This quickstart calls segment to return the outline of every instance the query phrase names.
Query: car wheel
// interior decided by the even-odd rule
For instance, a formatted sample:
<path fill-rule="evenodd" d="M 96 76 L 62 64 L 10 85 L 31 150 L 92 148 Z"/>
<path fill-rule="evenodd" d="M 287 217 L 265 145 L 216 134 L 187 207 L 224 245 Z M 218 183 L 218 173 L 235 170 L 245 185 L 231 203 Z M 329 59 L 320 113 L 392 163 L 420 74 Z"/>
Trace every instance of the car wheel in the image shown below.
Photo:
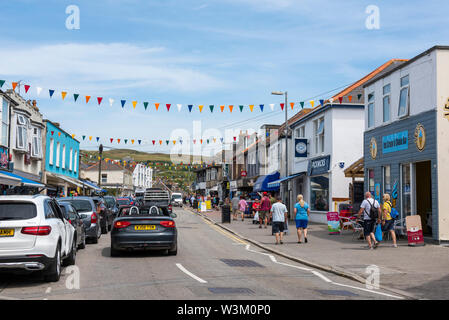
<path fill-rule="evenodd" d="M 111 257 L 115 257 L 119 256 L 120 253 L 119 250 L 114 249 L 112 245 L 112 242 L 111 244 L 110 251 L 110 255 Z"/>
<path fill-rule="evenodd" d="M 45 281 L 50 282 L 55 282 L 59 281 L 61 273 L 61 257 L 60 246 L 59 243 L 56 249 L 54 261 L 53 261 L 48 269 L 45 273 Z"/>
<path fill-rule="evenodd" d="M 84 233 L 84 236 L 82 238 L 83 240 L 81 244 L 79 245 L 79 249 L 85 249 L 86 245 L 86 236 Z"/>
<path fill-rule="evenodd" d="M 168 255 L 172 255 L 173 256 L 177 255 L 177 244 L 176 242 L 172 248 L 168 250 Z"/>
<path fill-rule="evenodd" d="M 68 256 L 64 261 L 64 266 L 75 265 L 77 248 L 76 242 L 77 243 L 76 237 L 74 237 L 72 245 L 72 247 L 71 251 Z"/>

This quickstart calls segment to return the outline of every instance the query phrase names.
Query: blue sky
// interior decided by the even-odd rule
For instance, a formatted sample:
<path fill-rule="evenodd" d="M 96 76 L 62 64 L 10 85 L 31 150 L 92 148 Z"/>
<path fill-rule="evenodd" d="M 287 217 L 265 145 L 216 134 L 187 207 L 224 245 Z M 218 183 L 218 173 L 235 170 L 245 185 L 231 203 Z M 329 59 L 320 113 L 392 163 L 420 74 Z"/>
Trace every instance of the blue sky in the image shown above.
<path fill-rule="evenodd" d="M 109 138 L 140 139 L 149 142 L 133 148 L 144 151 L 168 151 L 167 147 L 153 147 L 150 140 L 169 137 L 175 129 L 185 129 L 192 136 L 193 120 L 200 120 L 202 129 L 219 129 L 224 135 L 224 128 L 257 129 L 262 123 L 281 123 L 284 117 L 282 111 L 260 113 L 257 106 L 252 114 L 248 108 L 240 114 L 237 105 L 265 104 L 265 111 L 269 111 L 268 103 L 281 103 L 283 98 L 269 95 L 272 90 L 287 90 L 291 102 L 330 97 L 322 93 L 354 82 L 391 58 L 410 58 L 436 44 L 449 44 L 448 1 L 376 1 L 350 0 L 346 1 L 322 0 L 125 0 L 68 1 L 54 0 L 39 1 L 17 0 L 2 3 L 0 14 L 1 27 L 0 40 L 0 79 L 21 80 L 32 87 L 25 98 L 37 98 L 39 107 L 45 118 L 59 122 L 65 130 L 76 135 L 100 136 L 105 146 L 125 146 L 109 143 Z M 368 30 L 365 26 L 367 5 L 377 5 L 380 10 L 380 30 Z M 68 30 L 65 26 L 67 6 L 73 4 L 80 8 L 80 30 Z M 220 113 L 220 104 L 235 105 L 236 111 Z M 92 142 L 82 141 L 82 148 L 92 149 L 97 146 L 94 137 Z M 48 88 L 57 90 L 53 99 L 48 99 Z M 72 102 L 72 93 L 82 94 L 77 103 Z M 61 100 L 60 91 L 69 92 L 65 102 Z M 189 114 L 187 104 L 195 104 L 195 111 Z M 100 108 L 96 103 L 96 96 L 104 97 Z M 146 112 L 143 107 L 143 100 L 152 103 Z M 127 99 L 125 110 L 120 107 L 120 99 Z M 38 98 L 35 89 L 42 86 L 44 90 Z M 91 101 L 85 105 L 84 95 L 92 95 Z M 134 111 L 131 104 L 132 99 L 140 102 Z M 115 98 L 114 107 L 109 107 L 108 98 Z M 172 103 L 171 112 L 166 112 L 165 103 Z M 215 104 L 214 114 L 209 113 L 209 104 Z M 159 111 L 155 111 L 154 102 L 162 103 Z M 202 113 L 197 112 L 199 103 L 205 106 Z M 176 104 L 183 104 L 182 111 L 177 111 Z"/>

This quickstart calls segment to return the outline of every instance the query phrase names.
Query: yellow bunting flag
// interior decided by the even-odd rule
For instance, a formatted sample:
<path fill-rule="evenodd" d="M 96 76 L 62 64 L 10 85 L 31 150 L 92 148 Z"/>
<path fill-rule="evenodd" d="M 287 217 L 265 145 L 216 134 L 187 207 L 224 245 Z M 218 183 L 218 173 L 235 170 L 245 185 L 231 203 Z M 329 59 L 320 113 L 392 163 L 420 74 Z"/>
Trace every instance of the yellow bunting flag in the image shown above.
<path fill-rule="evenodd" d="M 160 103 L 155 103 L 156 110 L 158 110 Z"/>
<path fill-rule="evenodd" d="M 73 140 L 75 138 L 75 134 L 74 134 L 71 135 Z"/>
<path fill-rule="evenodd" d="M 250 111 L 253 112 L 254 105 L 249 105 Z"/>
<path fill-rule="evenodd" d="M 314 106 L 314 102 L 315 104 L 314 100 L 310 100 L 310 104 L 313 109 Z"/>
<path fill-rule="evenodd" d="M 132 101 L 133 108 L 135 109 L 137 104 L 137 101 Z"/>
<path fill-rule="evenodd" d="M 65 91 L 61 92 L 62 98 L 64 100 L 67 94 L 67 92 L 63 92 Z"/>
<path fill-rule="evenodd" d="M 201 113 L 202 112 L 203 106 L 204 105 L 199 105 L 199 109 Z"/>
<path fill-rule="evenodd" d="M 176 143 L 176 141 L 174 139 L 173 142 L 174 146 Z"/>
<path fill-rule="evenodd" d="M 93 140 L 92 139 L 92 136 L 89 136 L 89 141 Z"/>
<path fill-rule="evenodd" d="M 60 137 L 61 136 L 61 132 L 58 132 L 58 136 Z"/>
<path fill-rule="evenodd" d="M 233 110 L 233 105 L 230 105 L 229 107 L 231 114 Z"/>

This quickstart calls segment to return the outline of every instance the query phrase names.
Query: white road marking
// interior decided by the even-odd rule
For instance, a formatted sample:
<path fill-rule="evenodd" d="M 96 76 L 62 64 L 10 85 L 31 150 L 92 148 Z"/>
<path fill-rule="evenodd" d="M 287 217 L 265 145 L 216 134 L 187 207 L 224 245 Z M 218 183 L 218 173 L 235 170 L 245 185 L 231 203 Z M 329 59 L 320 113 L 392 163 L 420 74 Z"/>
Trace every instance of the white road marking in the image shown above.
<path fill-rule="evenodd" d="M 176 266 L 182 271 L 186 274 L 193 278 L 194 279 L 201 283 L 206 283 L 208 282 L 202 279 L 190 272 L 181 265 L 182 264 L 177 263 Z"/>
<path fill-rule="evenodd" d="M 50 287 L 48 287 L 45 293 L 47 294 L 51 293 L 52 288 Z"/>
<path fill-rule="evenodd" d="M 385 296 L 397 299 L 405 299 L 402 297 L 393 295 L 377 291 L 367 289 L 359 287 L 353 286 L 348 285 L 335 282 L 329 279 L 323 275 L 321 273 L 308 268 L 304 268 L 292 265 L 286 263 L 278 262 L 274 256 L 270 254 L 265 253 L 256 251 L 250 249 L 250 245 L 249 244 L 245 247 L 247 251 L 248 251 L 268 256 L 272 262 L 283 265 L 299 269 L 304 271 L 308 271 L 313 273 L 313 274 L 329 284 L 346 287 L 371 293 Z"/>

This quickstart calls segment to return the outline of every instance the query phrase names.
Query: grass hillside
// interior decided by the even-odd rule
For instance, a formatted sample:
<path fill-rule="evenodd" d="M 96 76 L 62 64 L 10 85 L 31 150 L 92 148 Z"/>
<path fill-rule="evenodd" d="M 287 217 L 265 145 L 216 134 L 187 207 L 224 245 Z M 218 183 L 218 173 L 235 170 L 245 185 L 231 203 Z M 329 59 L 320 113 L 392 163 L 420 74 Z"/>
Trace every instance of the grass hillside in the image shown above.
<path fill-rule="evenodd" d="M 171 162 L 170 158 L 170 154 L 160 153 L 148 153 L 134 150 L 130 149 L 119 149 L 107 150 L 107 149 L 103 151 L 103 158 L 109 158 L 113 159 L 120 160 L 126 157 L 130 157 L 134 159 L 134 160 L 138 162 L 142 161 L 163 162 Z M 90 155 L 94 157 L 98 157 L 98 151 L 85 151 L 84 149 L 83 153 Z"/>

